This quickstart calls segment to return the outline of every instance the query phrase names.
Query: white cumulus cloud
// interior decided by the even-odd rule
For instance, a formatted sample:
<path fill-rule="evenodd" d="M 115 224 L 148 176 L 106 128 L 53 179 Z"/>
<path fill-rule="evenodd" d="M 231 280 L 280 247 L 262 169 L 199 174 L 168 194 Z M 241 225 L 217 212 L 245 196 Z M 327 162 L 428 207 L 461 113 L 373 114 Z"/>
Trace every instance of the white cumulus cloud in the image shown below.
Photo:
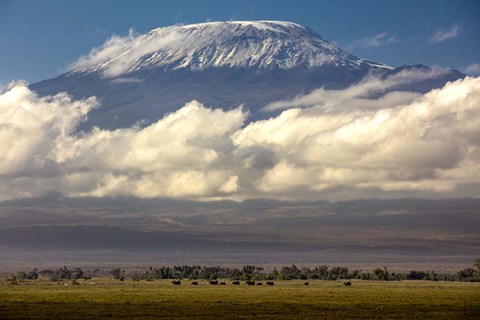
<path fill-rule="evenodd" d="M 149 126 L 112 130 L 97 129 L 81 134 L 75 129 L 99 103 L 93 98 L 74 102 L 65 94 L 40 98 L 22 83 L 14 83 L 0 95 L 0 200 L 39 196 L 54 191 L 70 196 L 108 196 L 129 195 L 143 198 L 164 197 L 195 199 L 244 199 L 248 198 L 313 199 L 338 200 L 375 197 L 413 196 L 426 197 L 480 197 L 480 78 L 467 77 L 425 94 L 394 92 L 370 95 L 380 92 L 400 79 L 372 79 L 344 90 L 322 90 L 274 106 L 285 111 L 269 119 L 246 123 L 248 116 L 242 109 L 227 110 L 211 109 L 193 101 Z"/>

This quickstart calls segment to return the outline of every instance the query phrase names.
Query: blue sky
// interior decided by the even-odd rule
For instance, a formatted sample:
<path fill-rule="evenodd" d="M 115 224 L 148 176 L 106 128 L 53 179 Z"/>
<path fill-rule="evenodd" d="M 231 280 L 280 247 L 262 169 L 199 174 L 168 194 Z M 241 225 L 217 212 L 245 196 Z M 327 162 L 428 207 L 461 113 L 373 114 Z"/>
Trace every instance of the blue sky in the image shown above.
<path fill-rule="evenodd" d="M 198 1 L 192 0 L 178 1 L 52 1 L 0 0 L 0 82 L 23 79 L 31 83 L 56 76 L 64 72 L 69 64 L 95 47 L 100 45 L 113 34 L 125 35 L 131 27 L 141 34 L 153 28 L 180 23 L 187 24 L 207 21 L 244 20 L 284 20 L 296 22 L 311 28 L 328 40 L 358 56 L 394 66 L 417 63 L 462 69 L 474 65 L 470 70 L 480 69 L 480 1 L 475 0 L 467 1 L 426 0 L 418 1 L 309 1 L 296 0 L 272 1 Z"/>

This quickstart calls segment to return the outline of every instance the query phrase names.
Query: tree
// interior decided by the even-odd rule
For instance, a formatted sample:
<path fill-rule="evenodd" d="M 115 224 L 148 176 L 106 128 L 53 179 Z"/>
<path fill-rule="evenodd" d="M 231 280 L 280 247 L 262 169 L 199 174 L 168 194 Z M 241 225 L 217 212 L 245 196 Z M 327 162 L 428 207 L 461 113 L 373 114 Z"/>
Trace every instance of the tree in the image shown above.
<path fill-rule="evenodd" d="M 334 267 L 330 270 L 329 275 L 330 280 L 345 279 L 349 278 L 348 277 L 348 269 L 349 268 L 336 266 L 337 267 Z"/>
<path fill-rule="evenodd" d="M 462 270 L 457 273 L 458 279 L 458 280 L 463 281 L 475 281 L 477 274 L 476 270 L 472 268 L 467 268 L 463 270 Z"/>
<path fill-rule="evenodd" d="M 245 267 L 244 265 L 242 269 L 244 274 L 250 274 L 254 273 L 254 272 L 256 268 L 254 265 L 246 265 Z"/>
<path fill-rule="evenodd" d="M 410 280 L 424 280 L 428 278 L 428 274 L 422 271 L 417 271 L 413 270 L 407 275 L 407 279 Z"/>
<path fill-rule="evenodd" d="M 375 279 L 380 280 L 385 280 L 385 277 L 384 270 L 380 269 L 381 268 L 377 268 L 373 270 L 374 276 L 375 274 Z"/>
<path fill-rule="evenodd" d="M 117 268 L 110 271 L 110 272 L 114 277 L 114 279 L 122 281 L 125 280 L 125 276 L 124 275 L 125 271 L 120 269 L 121 268 Z"/>
<path fill-rule="evenodd" d="M 26 279 L 26 272 L 22 271 L 19 272 L 18 271 L 15 277 L 17 279 L 22 280 Z"/>
<path fill-rule="evenodd" d="M 34 280 L 38 279 L 38 275 L 36 267 L 35 269 L 26 273 L 25 278 L 30 280 Z"/>
<path fill-rule="evenodd" d="M 474 265 L 473 265 L 476 269 L 477 270 L 477 274 L 479 274 L 480 276 L 480 258 L 478 258 L 477 260 L 476 258 Z"/>
<path fill-rule="evenodd" d="M 61 267 L 58 271 L 60 280 L 61 279 L 71 279 L 72 277 L 71 271 L 65 266 L 62 269 Z"/>

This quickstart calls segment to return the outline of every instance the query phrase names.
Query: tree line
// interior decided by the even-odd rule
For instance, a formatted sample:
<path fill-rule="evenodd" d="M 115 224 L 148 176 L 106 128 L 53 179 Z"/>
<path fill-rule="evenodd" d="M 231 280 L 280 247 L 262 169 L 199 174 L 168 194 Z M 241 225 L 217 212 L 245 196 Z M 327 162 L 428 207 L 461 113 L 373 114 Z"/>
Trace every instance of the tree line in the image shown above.
<path fill-rule="evenodd" d="M 480 281 L 480 259 L 477 259 L 473 266 L 459 271 L 453 274 L 440 274 L 433 271 L 423 271 L 413 270 L 407 273 L 391 272 L 386 267 L 373 269 L 370 273 L 360 270 L 351 270 L 346 267 L 337 266 L 333 267 L 322 265 L 312 268 L 304 267 L 300 268 L 294 265 L 266 270 L 262 267 L 251 265 L 246 265 L 240 268 L 235 268 L 216 266 L 185 265 L 181 266 L 163 266 L 156 268 L 150 266 L 147 270 L 127 272 L 120 268 L 114 268 L 105 274 L 98 269 L 91 271 L 85 271 L 80 268 L 69 269 L 66 266 L 55 270 L 48 269 L 39 271 L 35 269 L 27 272 L 22 271 L 10 276 L 14 280 L 34 280 L 40 277 L 49 279 L 53 281 L 84 279 L 101 276 L 110 276 L 117 280 L 123 281 L 128 278 L 137 281 L 143 280 L 150 281 L 164 279 L 202 279 L 209 280 L 213 279 L 250 280 L 350 280 L 354 279 L 390 281 L 411 280 L 450 281 L 464 281 L 475 282 Z"/>

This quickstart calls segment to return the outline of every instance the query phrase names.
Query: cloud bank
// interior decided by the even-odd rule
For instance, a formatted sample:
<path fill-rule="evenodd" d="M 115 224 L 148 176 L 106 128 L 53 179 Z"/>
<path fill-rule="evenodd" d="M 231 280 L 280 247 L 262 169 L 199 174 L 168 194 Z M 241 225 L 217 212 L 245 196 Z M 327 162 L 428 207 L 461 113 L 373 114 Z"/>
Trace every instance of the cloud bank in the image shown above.
<path fill-rule="evenodd" d="M 134 196 L 142 198 L 169 197 L 199 200 L 265 198 L 300 200 L 324 199 L 335 200 L 412 196 L 425 197 L 479 197 L 480 186 L 480 78 L 467 77 L 425 94 L 391 92 L 387 94 L 364 95 L 373 89 L 377 93 L 389 85 L 387 80 L 372 79 L 342 91 L 321 90 L 288 102 L 273 104 L 277 109 L 286 109 L 277 116 L 247 124 L 248 114 L 240 108 L 232 110 L 210 109 L 195 100 L 149 126 L 113 130 L 94 129 L 90 132 L 80 133 L 75 129 L 99 103 L 94 98 L 73 102 L 66 93 L 42 99 L 20 82 L 12 84 L 0 95 L 0 200 L 41 196 L 50 192 L 59 192 L 69 196 Z"/>
<path fill-rule="evenodd" d="M 346 89 L 336 90 L 326 90 L 322 88 L 315 90 L 308 94 L 299 96 L 290 100 L 273 102 L 264 107 L 261 111 L 272 111 L 298 107 L 310 107 L 315 106 L 325 111 L 354 110 L 369 108 L 367 109 L 391 108 L 401 104 L 411 103 L 414 99 L 421 95 L 415 92 L 395 91 L 394 89 L 403 85 L 430 79 L 434 79 L 448 73 L 448 69 L 434 68 L 426 70 L 416 68 L 401 71 L 384 79 L 376 77 L 367 77 L 362 81 Z"/>

